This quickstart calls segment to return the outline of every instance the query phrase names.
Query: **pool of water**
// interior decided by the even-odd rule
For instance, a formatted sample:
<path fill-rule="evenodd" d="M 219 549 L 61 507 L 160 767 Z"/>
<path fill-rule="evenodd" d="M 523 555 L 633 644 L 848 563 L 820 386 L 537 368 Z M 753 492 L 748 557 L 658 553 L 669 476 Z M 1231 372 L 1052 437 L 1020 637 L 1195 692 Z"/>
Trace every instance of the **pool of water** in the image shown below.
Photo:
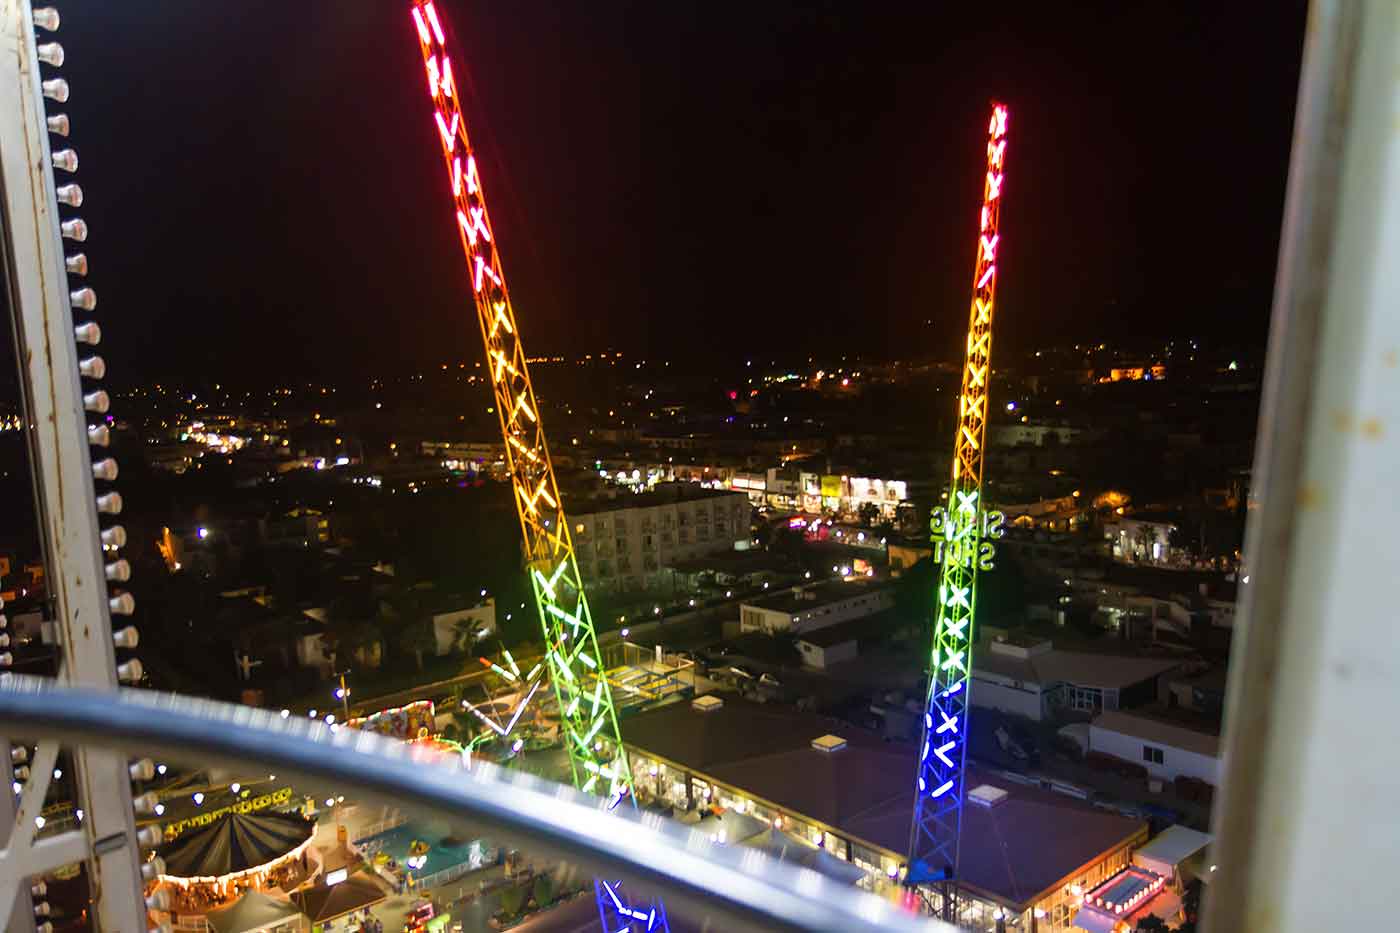
<path fill-rule="evenodd" d="M 486 843 L 482 840 L 465 840 L 452 837 L 446 823 L 425 822 L 414 820 L 384 832 L 357 841 L 357 845 L 386 852 L 403 866 L 410 854 L 410 845 L 415 839 L 429 844 L 425 865 L 414 871 L 415 877 L 424 877 L 463 863 L 476 862 L 479 866 L 486 857 Z"/>

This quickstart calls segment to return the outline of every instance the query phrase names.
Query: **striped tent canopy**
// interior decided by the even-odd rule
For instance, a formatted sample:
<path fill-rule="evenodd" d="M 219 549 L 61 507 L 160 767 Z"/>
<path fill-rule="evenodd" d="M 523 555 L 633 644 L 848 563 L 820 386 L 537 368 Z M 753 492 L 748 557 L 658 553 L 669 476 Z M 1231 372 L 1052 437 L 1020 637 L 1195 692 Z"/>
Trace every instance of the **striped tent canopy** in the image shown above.
<path fill-rule="evenodd" d="M 255 871 L 303 849 L 314 834 L 316 824 L 298 816 L 272 813 L 229 813 L 210 825 L 188 833 L 163 847 L 158 853 L 165 863 L 164 876 L 183 879 L 218 880 Z"/>

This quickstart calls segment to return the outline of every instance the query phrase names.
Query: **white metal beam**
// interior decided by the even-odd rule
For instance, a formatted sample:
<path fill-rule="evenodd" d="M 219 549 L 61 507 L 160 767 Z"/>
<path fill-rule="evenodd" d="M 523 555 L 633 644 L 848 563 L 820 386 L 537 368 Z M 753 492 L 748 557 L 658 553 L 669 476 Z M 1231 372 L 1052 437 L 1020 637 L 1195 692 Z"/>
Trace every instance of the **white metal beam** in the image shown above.
<path fill-rule="evenodd" d="M 1227 705 L 1224 785 L 1217 805 L 1215 863 L 1203 924 L 1210 931 L 1261 930 L 1282 932 L 1389 928 L 1400 852 L 1393 816 L 1400 771 L 1400 731 L 1394 708 L 1400 696 L 1400 534 L 1400 179 L 1400 6 L 1392 0 L 1317 0 L 1310 11 L 1246 540 L 1241 603 Z"/>
<path fill-rule="evenodd" d="M 115 689 L 117 684 L 108 597 L 83 396 L 51 158 L 45 101 L 29 0 L 0 0 L 0 185 L 3 195 L 6 264 L 16 329 L 21 381 L 25 388 L 25 419 L 32 451 L 48 577 L 62 649 L 60 679 L 71 684 Z M 82 825 L 90 846 L 89 875 L 101 930 L 141 931 L 146 925 L 129 776 L 124 757 L 107 750 L 74 750 L 75 793 L 87 816 Z"/>

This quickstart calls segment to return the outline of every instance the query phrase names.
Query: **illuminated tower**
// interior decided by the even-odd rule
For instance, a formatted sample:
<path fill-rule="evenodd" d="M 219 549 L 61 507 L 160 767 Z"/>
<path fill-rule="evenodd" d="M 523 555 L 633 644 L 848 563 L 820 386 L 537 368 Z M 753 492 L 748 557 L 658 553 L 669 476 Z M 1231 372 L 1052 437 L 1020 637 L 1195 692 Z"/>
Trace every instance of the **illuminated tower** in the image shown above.
<path fill-rule="evenodd" d="M 953 920 L 954 884 L 958 864 L 970 674 L 977 571 L 990 568 L 995 546 L 989 540 L 1001 536 L 1001 515 L 982 509 L 983 462 L 997 265 L 996 261 L 1007 124 L 1007 107 L 994 102 L 988 130 L 984 198 L 980 214 L 973 289 L 947 509 L 935 509 L 931 523 L 936 557 L 941 556 L 936 622 L 929 666 L 929 683 L 909 849 L 908 884 L 944 881 L 941 914 Z"/>
<path fill-rule="evenodd" d="M 526 564 L 543 629 L 545 652 L 576 787 L 606 796 L 610 807 L 632 796 L 632 778 L 576 560 L 569 526 L 561 502 L 477 167 L 460 105 L 456 74 L 446 46 L 443 20 L 431 0 L 413 0 L 411 13 L 421 47 L 434 114 L 435 131 L 449 176 L 459 235 L 468 265 L 475 308 L 481 329 L 522 530 Z M 597 884 L 599 908 L 606 932 L 668 929 L 661 904 L 643 910 L 629 907 L 616 884 L 602 881 Z"/>

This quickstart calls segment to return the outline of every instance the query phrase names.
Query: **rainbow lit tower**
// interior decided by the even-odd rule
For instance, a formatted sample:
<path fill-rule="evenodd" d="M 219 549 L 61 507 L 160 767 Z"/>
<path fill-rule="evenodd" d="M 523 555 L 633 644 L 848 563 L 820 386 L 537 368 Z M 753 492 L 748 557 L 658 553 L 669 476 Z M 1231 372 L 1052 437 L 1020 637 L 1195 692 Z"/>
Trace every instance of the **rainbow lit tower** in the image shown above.
<path fill-rule="evenodd" d="M 561 729 L 570 760 L 575 787 L 602 795 L 609 809 L 633 797 L 633 781 L 572 542 L 569 522 L 563 509 L 528 368 L 460 102 L 456 73 L 447 49 L 444 23 L 432 0 L 412 0 L 411 14 L 421 49 L 433 109 L 434 135 L 441 147 L 482 335 L 522 531 L 526 566 L 532 585 L 543 630 L 546 661 L 560 711 Z M 617 881 L 596 881 L 600 918 L 607 933 L 669 929 L 662 904 L 641 908 L 631 906 Z"/>
<path fill-rule="evenodd" d="M 1003 104 L 993 103 L 988 132 L 983 202 L 980 215 L 971 307 L 947 509 L 935 509 L 931 525 L 933 541 L 941 558 L 936 621 L 929 666 L 929 682 L 909 848 L 908 885 L 942 882 L 941 915 L 955 920 L 954 901 L 959 852 L 974 614 L 978 569 L 990 569 L 995 546 L 989 540 L 1001 536 L 1001 515 L 982 509 L 983 464 L 993 319 L 1008 112 Z"/>

